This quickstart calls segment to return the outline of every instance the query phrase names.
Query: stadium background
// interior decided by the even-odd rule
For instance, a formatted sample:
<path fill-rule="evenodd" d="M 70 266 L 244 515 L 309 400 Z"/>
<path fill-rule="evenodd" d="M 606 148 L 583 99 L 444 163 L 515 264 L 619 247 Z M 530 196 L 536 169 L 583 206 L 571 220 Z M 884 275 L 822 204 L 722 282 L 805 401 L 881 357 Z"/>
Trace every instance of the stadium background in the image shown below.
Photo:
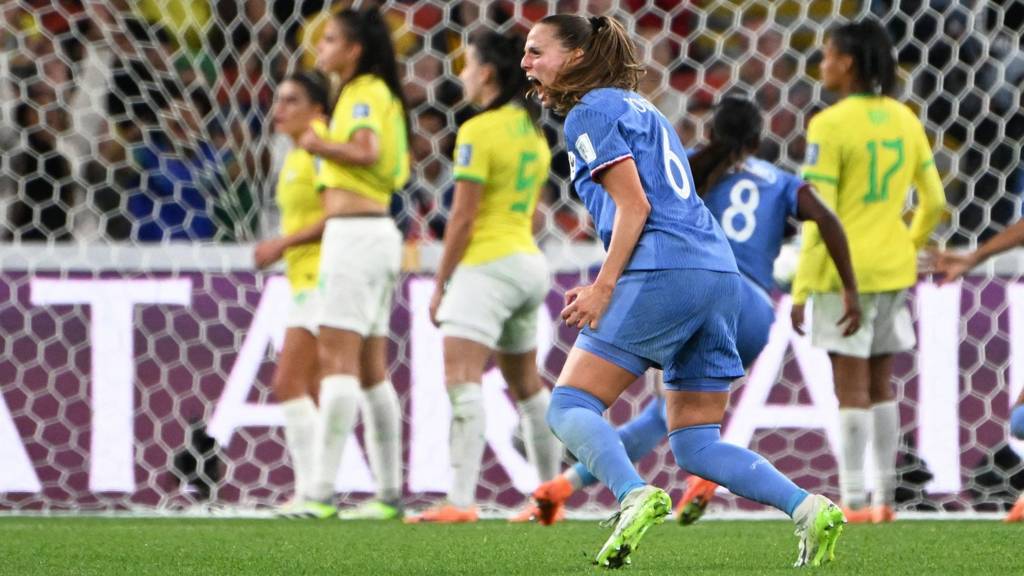
<path fill-rule="evenodd" d="M 91 2 L 18 0 L 0 5 L 0 334 L 0 510 L 179 510 L 211 505 L 243 512 L 285 501 L 291 480 L 269 384 L 275 342 L 280 344 L 286 289 L 279 276 L 252 270 L 251 243 L 276 231 L 273 192 L 275 167 L 288 145 L 270 134 L 267 118 L 275 85 L 289 69 L 312 63 L 306 46 L 329 13 L 349 2 L 160 0 Z M 633 31 L 650 67 L 641 89 L 673 121 L 685 145 L 697 145 L 716 95 L 738 90 L 755 97 L 767 116 L 762 156 L 795 170 L 803 156 L 803 130 L 810 115 L 830 102 L 818 85 L 815 54 L 829 25 L 841 18 L 873 14 L 885 21 L 898 45 L 903 98 L 924 116 L 946 187 L 950 215 L 934 239 L 949 246 L 973 246 L 1018 217 L 1024 184 L 1020 162 L 1023 3 L 1010 1 L 806 2 L 633 0 L 492 2 L 383 1 L 398 46 L 413 130 L 414 177 L 392 208 L 407 241 L 405 278 L 392 324 L 392 370 L 405 407 L 407 495 L 413 505 L 444 488 L 447 430 L 439 342 L 424 314 L 429 285 L 451 193 L 450 159 L 456 127 L 467 115 L 454 80 L 464 40 L 477 27 L 523 30 L 547 12 L 614 13 Z M 924 278 L 913 301 L 922 351 L 898 358 L 897 375 L 904 443 L 899 500 L 909 510 L 995 511 L 1024 489 L 1024 468 L 1005 436 L 1009 406 L 1024 383 L 1024 291 L 1018 286 L 1019 258 L 1010 255 L 952 289 L 937 289 Z M 752 444 L 808 489 L 836 493 L 835 464 L 828 440 L 834 407 L 824 357 L 779 323 L 764 358 L 734 397 L 725 437 Z M 548 309 L 556 314 L 561 291 L 588 277 L 601 257 L 582 209 L 564 178 L 568 171 L 556 121 L 546 125 L 556 149 L 553 174 L 540 206 L 541 243 L 558 272 Z M 487 378 L 489 451 L 478 495 L 491 511 L 517 506 L 536 479 L 520 454 L 514 412 L 495 373 Z M 545 377 L 552 382 L 575 335 L 552 320 L 542 325 Z M 339 486 L 347 502 L 363 498 L 373 483 L 356 449 L 350 449 Z M 640 465 L 645 476 L 679 494 L 683 480 L 664 447 Z M 649 388 L 639 382 L 610 414 L 619 422 L 641 407 Z M 593 488 L 571 502 L 579 512 L 603 511 L 613 503 L 608 493 Z M 713 512 L 748 511 L 752 506 L 723 494 Z M 220 442 L 209 453 L 200 428 Z M 187 477 L 196 459 L 210 466 Z M 787 299 L 779 293 L 780 318 L 786 318 Z"/>

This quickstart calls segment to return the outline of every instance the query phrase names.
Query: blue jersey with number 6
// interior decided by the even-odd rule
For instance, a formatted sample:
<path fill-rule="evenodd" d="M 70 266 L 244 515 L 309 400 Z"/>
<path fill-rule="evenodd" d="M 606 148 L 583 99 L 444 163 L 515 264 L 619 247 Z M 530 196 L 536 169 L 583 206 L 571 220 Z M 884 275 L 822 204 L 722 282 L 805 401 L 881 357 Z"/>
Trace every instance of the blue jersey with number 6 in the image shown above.
<path fill-rule="evenodd" d="M 687 157 L 670 122 L 646 99 L 634 92 L 610 88 L 600 88 L 587 93 L 567 116 L 564 127 L 573 184 L 593 218 L 599 236 L 607 250 L 611 237 L 616 208 L 615 203 L 600 184 L 601 172 L 625 158 L 632 158 L 637 166 L 641 183 L 651 206 L 650 214 L 626 270 L 701 269 L 726 272 L 737 272 L 736 264 L 723 231 L 695 191 Z"/>
<path fill-rule="evenodd" d="M 767 292 L 771 291 L 775 285 L 773 274 L 773 264 L 779 253 L 785 237 L 786 224 L 789 217 L 795 217 L 797 212 L 797 192 L 804 183 L 802 179 L 763 160 L 751 157 L 746 160 L 741 169 L 727 173 L 704 197 L 704 202 L 720 224 L 732 248 L 739 270 Z"/>

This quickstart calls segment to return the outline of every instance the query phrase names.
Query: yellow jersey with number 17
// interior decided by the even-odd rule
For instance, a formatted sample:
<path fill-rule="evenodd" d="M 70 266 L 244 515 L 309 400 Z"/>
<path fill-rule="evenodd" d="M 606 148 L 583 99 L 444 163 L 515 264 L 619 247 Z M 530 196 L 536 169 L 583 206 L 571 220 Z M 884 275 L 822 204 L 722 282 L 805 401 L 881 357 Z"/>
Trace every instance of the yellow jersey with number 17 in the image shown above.
<path fill-rule="evenodd" d="M 547 180 L 551 159 L 551 153 L 544 135 L 532 122 L 527 111 L 517 104 L 507 104 L 499 108 L 481 113 L 464 123 L 457 133 L 454 174 L 455 179 L 483 184 L 482 194 L 470 241 L 460 264 L 475 265 L 492 261 L 517 253 L 539 253 L 533 238 L 532 223 L 540 193 Z"/>
<path fill-rule="evenodd" d="M 346 190 L 376 201 L 386 206 L 390 205 L 392 193 L 405 185 L 411 175 L 405 114 L 400 100 L 394 96 L 382 79 L 369 73 L 352 79 L 343 88 L 333 112 L 329 128 L 327 139 L 334 142 L 348 142 L 356 131 L 369 128 L 377 135 L 379 147 L 379 156 L 376 162 L 369 166 L 360 166 L 341 164 L 324 160 L 320 169 L 318 186 L 321 190 L 326 188 Z"/>
<path fill-rule="evenodd" d="M 280 212 L 282 235 L 289 235 L 318 222 L 324 217 L 321 200 L 316 188 L 317 167 L 318 159 L 296 146 L 287 155 L 280 171 L 276 191 L 276 199 Z M 286 250 L 284 256 L 286 272 L 294 294 L 316 286 L 319 266 L 320 243 L 316 242 L 293 247 Z M 316 121 L 311 125 L 319 137 L 326 137 L 327 127 L 323 122 Z"/>
<path fill-rule="evenodd" d="M 859 290 L 864 293 L 895 291 L 912 286 L 917 280 L 916 257 L 942 216 L 945 203 L 941 180 L 934 164 L 932 151 L 921 122 L 909 107 L 889 97 L 874 95 L 851 95 L 814 116 L 808 126 L 806 159 L 802 174 L 804 179 L 814 184 L 825 203 L 835 211 L 846 232 Z M 816 225 L 805 222 L 800 262 L 793 286 L 794 302 L 803 303 L 811 292 L 839 292 L 842 287 L 837 271 L 826 250 Z M 908 193 L 912 185 L 917 190 L 917 207 L 909 230 L 903 218 Z"/>

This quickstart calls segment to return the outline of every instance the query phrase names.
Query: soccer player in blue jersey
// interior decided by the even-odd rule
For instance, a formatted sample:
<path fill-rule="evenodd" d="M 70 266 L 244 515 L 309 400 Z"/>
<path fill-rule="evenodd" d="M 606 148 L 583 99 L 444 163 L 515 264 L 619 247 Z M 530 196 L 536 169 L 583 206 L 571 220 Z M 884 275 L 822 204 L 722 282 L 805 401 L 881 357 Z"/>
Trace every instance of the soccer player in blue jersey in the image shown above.
<path fill-rule="evenodd" d="M 708 144 L 688 157 L 697 192 L 723 229 L 743 277 L 742 294 L 736 337 L 737 350 L 745 369 L 750 367 L 765 346 L 774 317 L 774 309 L 769 295 L 774 287 L 772 267 L 784 241 L 787 221 L 791 217 L 816 223 L 849 293 L 847 312 L 841 320 L 846 334 L 854 333 L 859 325 L 860 312 L 854 275 L 844 232 L 835 214 L 822 202 L 809 184 L 797 177 L 753 156 L 760 144 L 763 121 L 756 104 L 743 98 L 725 97 L 716 108 Z M 667 432 L 661 398 L 654 398 L 637 417 L 619 428 L 619 435 L 632 461 L 639 460 L 656 447 Z M 542 485 L 533 495 L 543 511 L 538 520 L 548 524 L 574 491 L 598 480 L 578 463 L 556 479 Z M 714 482 L 692 475 L 677 510 L 680 523 L 689 524 L 701 517 L 717 486 Z"/>
<path fill-rule="evenodd" d="M 798 565 L 819 565 L 832 559 L 844 520 L 841 510 L 823 496 L 807 494 L 754 452 L 721 442 L 720 429 L 731 381 L 744 373 L 735 342 L 737 312 L 741 304 L 741 280 L 726 237 L 696 193 L 685 154 L 668 120 L 634 90 L 643 69 L 624 27 L 611 18 L 550 15 L 530 30 L 522 64 L 544 106 L 566 116 L 565 127 L 573 185 L 591 214 L 608 253 L 593 284 L 569 289 L 561 318 L 582 330 L 567 358 L 550 403 L 548 421 L 556 435 L 594 475 L 612 490 L 621 506 L 613 532 L 595 558 L 598 566 L 621 567 L 650 527 L 662 521 L 672 508 L 668 495 L 639 476 L 616 432 L 601 414 L 640 375 L 651 367 L 663 367 L 670 442 L 678 464 L 685 470 L 721 484 L 736 494 L 776 507 L 794 518 L 800 538 Z"/>

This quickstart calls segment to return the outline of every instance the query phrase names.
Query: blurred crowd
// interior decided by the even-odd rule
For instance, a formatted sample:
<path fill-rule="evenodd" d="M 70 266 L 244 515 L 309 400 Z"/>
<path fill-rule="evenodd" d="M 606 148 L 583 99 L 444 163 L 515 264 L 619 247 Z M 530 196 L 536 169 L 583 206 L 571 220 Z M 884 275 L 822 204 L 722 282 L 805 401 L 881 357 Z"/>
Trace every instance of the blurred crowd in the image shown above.
<path fill-rule="evenodd" d="M 295 67 L 312 65 L 311 47 L 329 14 L 351 5 L 350 0 L 8 0 L 0 8 L 0 240 L 164 241 L 168 240 L 249 241 L 271 232 L 275 166 L 286 145 L 270 133 L 268 118 L 276 83 Z M 1024 56 L 1020 45 L 1024 3 L 1006 0 L 983 3 L 949 0 L 784 3 L 699 0 L 487 0 L 431 1 L 393 0 L 383 3 L 400 57 L 413 130 L 414 178 L 393 203 L 395 217 L 409 239 L 441 237 L 451 193 L 450 160 L 457 125 L 473 112 L 461 104 L 456 76 L 466 35 L 481 26 L 520 31 L 552 11 L 612 13 L 630 25 L 650 66 L 640 88 L 675 124 L 686 146 L 699 146 L 711 106 L 720 93 L 739 91 L 756 98 L 766 112 L 766 137 L 760 155 L 795 170 L 803 157 L 802 133 L 811 112 L 829 103 L 817 86 L 815 55 L 829 22 L 869 8 L 885 20 L 898 44 L 907 100 L 926 117 L 947 180 L 954 240 L 970 241 L 1017 217 L 1024 180 L 1020 171 L 1021 102 Z M 553 175 L 540 205 L 548 239 L 588 240 L 592 231 L 565 178 L 569 172 L 563 149 L 556 146 Z M 551 143 L 558 143 L 558 121 L 546 120 Z"/>

